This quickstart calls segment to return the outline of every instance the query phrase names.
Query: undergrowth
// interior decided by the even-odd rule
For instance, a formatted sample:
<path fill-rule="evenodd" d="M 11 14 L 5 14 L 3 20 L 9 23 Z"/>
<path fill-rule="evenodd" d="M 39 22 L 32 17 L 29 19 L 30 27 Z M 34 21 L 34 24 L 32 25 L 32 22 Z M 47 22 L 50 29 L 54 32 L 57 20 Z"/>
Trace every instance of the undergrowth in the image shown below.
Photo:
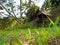
<path fill-rule="evenodd" d="M 57 26 L 58 22 L 59 24 L 59 19 L 58 17 L 54 23 L 48 16 L 49 21 L 50 19 L 50 25 L 49 23 L 48 27 L 41 26 L 43 27 L 39 26 L 41 27 L 38 27 L 34 26 L 36 27 L 32 26 L 32 24 L 31 23 L 21 24 L 19 28 L 19 26 L 13 27 L 9 27 L 5 29 L 1 30 L 0 31 L 0 44 L 3 45 L 10 45 L 8 44 L 13 45 L 25 45 L 25 44 L 29 45 L 33 44 L 31 45 L 49 45 L 48 40 L 50 37 L 56 38 L 56 36 L 60 35 L 60 26 Z M 51 25 L 52 25 L 52 26 L 51 27 Z M 58 44 L 58 43 L 57 42 L 57 44 Z"/>

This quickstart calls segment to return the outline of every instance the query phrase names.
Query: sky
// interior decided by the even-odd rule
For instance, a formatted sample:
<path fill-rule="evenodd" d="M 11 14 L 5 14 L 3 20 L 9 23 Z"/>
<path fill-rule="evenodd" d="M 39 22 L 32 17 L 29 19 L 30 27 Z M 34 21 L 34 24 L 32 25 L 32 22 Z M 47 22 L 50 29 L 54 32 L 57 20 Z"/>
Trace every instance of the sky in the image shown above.
<path fill-rule="evenodd" d="M 45 0 L 41 0 L 37 3 L 35 4 L 41 8 L 44 3 Z"/>
<path fill-rule="evenodd" d="M 36 5 L 41 8 L 45 0 L 40 0 L 37 2 L 35 2 L 35 6 Z M 18 6 L 20 3 L 20 1 L 16 0 L 14 0 Z M 25 2 L 25 0 L 22 1 Z M 22 15 L 25 16 L 25 14 Z M 31 0 L 33 1 L 35 0 Z M 27 1 L 28 1 L 29 0 L 27 0 Z M 18 17 L 19 17 L 19 16 L 18 15 Z"/>
<path fill-rule="evenodd" d="M 41 0 L 36 3 L 34 4 L 40 7 L 41 8 L 45 0 Z M 14 0 L 18 6 L 20 3 L 20 1 L 16 0 Z M 7 11 L 3 10 L 5 13 L 6 15 L 6 12 Z M 27 1 L 28 1 L 29 0 L 27 0 Z"/>
<path fill-rule="evenodd" d="M 45 0 L 41 0 L 37 3 L 35 4 L 41 8 Z M 17 0 L 13 0 L 18 4 L 19 4 L 19 1 Z"/>

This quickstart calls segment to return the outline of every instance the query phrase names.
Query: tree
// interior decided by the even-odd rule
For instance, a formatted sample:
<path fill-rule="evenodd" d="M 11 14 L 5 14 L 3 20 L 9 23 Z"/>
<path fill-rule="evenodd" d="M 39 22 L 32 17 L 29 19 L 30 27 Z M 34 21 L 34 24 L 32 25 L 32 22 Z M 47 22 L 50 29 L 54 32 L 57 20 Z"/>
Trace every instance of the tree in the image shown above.
<path fill-rule="evenodd" d="M 60 15 L 60 0 L 51 0 L 50 3 L 51 1 L 51 5 L 52 9 L 51 7 L 51 12 L 50 13 L 54 15 L 58 15 L 56 14 Z"/>
<path fill-rule="evenodd" d="M 14 2 L 14 0 L 0 0 L 0 4 L 5 10 L 8 13 L 9 16 L 12 16 L 18 23 L 21 23 L 20 17 L 21 18 L 24 12 L 26 14 L 26 12 L 29 9 L 30 6 L 33 5 L 35 0 L 33 1 L 32 0 L 28 0 L 29 1 L 25 0 L 25 3 L 23 3 L 23 0 L 17 0 L 20 1 L 20 5 L 15 5 L 16 3 Z M 19 19 L 17 18 L 17 15 L 21 15 L 19 16 Z M 23 6 L 23 4 L 26 4 Z M 26 6 L 24 7 L 24 6 Z M 19 11 L 17 12 L 17 11 Z M 4 15 L 6 15 L 4 14 Z M 23 10 L 24 10 L 24 11 Z"/>
<path fill-rule="evenodd" d="M 51 8 L 50 0 L 45 0 L 44 4 L 43 4 L 41 9 L 46 10 L 47 10 Z"/>
<path fill-rule="evenodd" d="M 37 9 L 39 9 L 39 7 L 35 5 L 34 6 L 32 5 L 28 10 L 26 14 L 28 21 L 31 21 L 35 19 L 36 17 L 36 15 L 35 14 Z"/>
<path fill-rule="evenodd" d="M 5 29 L 6 27 L 10 27 L 12 22 L 13 21 L 15 20 L 11 20 L 12 18 L 10 17 L 4 17 L 2 20 L 0 17 L 0 29 Z M 11 19 L 10 19 L 10 18 L 11 18 Z"/>
<path fill-rule="evenodd" d="M 56 6 L 55 7 L 59 5 L 60 4 L 60 0 L 50 0 L 52 6 Z"/>
<path fill-rule="evenodd" d="M 60 0 L 45 0 L 45 1 L 42 7 L 43 10 L 47 10 L 50 11 L 51 14 L 54 15 L 52 14 L 57 14 L 59 12 L 60 8 Z"/>

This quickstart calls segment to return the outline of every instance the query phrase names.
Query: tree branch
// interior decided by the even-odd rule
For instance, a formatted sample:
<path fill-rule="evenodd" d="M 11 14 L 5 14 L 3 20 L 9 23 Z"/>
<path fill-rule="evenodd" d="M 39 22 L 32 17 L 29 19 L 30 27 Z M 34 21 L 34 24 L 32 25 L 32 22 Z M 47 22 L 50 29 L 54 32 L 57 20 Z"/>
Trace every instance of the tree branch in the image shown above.
<path fill-rule="evenodd" d="M 19 20 L 17 20 L 17 18 L 12 15 L 14 14 L 12 14 L 4 7 L 2 3 L 0 3 L 0 4 L 11 16 L 20 24 L 21 24 Z"/>

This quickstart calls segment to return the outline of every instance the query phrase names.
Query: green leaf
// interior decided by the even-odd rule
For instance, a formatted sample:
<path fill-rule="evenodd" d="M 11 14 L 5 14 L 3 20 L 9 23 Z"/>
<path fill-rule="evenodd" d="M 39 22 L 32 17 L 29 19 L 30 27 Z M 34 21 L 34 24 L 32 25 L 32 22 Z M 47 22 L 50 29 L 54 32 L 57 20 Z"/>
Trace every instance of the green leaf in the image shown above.
<path fill-rule="evenodd" d="M 18 45 L 23 45 L 22 41 L 15 37 L 14 40 Z"/>
<path fill-rule="evenodd" d="M 49 19 L 51 18 L 47 16 L 50 22 L 50 24 L 53 24 L 54 26 L 54 21 L 53 23 L 52 19 Z"/>
<path fill-rule="evenodd" d="M 2 39 L 0 37 L 0 45 L 4 45 L 4 43 Z"/>

